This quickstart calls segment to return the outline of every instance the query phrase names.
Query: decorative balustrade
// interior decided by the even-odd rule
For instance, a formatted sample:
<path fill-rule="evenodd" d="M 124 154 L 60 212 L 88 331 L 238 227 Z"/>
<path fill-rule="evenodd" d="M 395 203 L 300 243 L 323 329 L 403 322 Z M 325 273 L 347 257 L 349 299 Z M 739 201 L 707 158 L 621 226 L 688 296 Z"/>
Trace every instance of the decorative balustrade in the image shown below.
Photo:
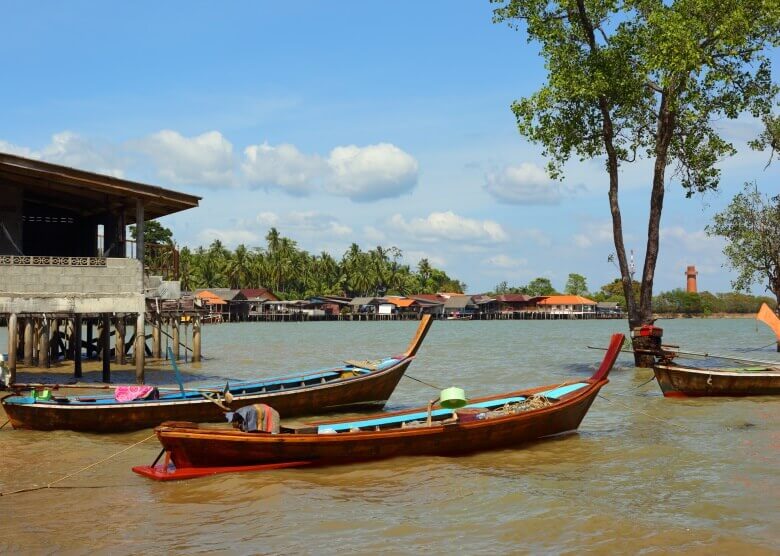
<path fill-rule="evenodd" d="M 106 267 L 106 257 L 75 257 L 53 256 L 29 256 L 7 255 L 0 255 L 0 265 L 10 266 L 14 265 L 23 266 L 57 266 L 80 267 Z"/>

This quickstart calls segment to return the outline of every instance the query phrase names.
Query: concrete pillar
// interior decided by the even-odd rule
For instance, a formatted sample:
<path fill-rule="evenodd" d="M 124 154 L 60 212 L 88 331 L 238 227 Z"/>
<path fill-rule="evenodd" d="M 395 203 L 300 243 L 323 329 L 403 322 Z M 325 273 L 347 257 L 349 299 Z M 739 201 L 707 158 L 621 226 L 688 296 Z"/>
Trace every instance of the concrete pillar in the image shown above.
<path fill-rule="evenodd" d="M 193 318 L 193 347 L 192 362 L 199 362 L 201 359 L 201 325 L 200 318 L 201 317 L 197 316 Z"/>
<path fill-rule="evenodd" d="M 33 338 L 33 319 L 29 317 L 25 319 L 24 326 L 24 365 L 31 366 L 33 362 L 34 341 Z"/>
<path fill-rule="evenodd" d="M 10 374 L 9 381 L 12 384 L 16 382 L 17 359 L 18 341 L 18 323 L 16 313 L 12 313 L 8 320 L 8 361 L 7 363 Z"/>
<path fill-rule="evenodd" d="M 82 322 L 81 315 L 76 314 L 74 320 L 74 329 L 73 333 L 74 349 L 73 353 L 74 357 L 74 378 L 82 378 Z"/>
<path fill-rule="evenodd" d="M 174 316 L 171 320 L 171 326 L 174 360 L 180 360 L 180 341 L 179 318 Z"/>
<path fill-rule="evenodd" d="M 48 368 L 50 367 L 49 346 L 50 342 L 49 331 L 49 324 L 48 320 L 42 320 L 40 328 L 40 332 L 39 359 L 38 366 Z"/>
<path fill-rule="evenodd" d="M 144 251 L 144 247 L 145 243 L 144 239 L 145 229 L 145 222 L 143 201 L 137 198 L 136 203 L 136 257 L 142 264 L 142 269 L 143 271 Z"/>
<path fill-rule="evenodd" d="M 135 330 L 136 334 L 134 351 L 136 372 L 136 383 L 140 384 L 144 384 L 145 341 L 145 316 L 143 312 L 140 312 L 137 317 Z"/>
<path fill-rule="evenodd" d="M 160 316 L 156 314 L 152 318 L 152 355 L 154 358 L 161 359 L 161 320 Z"/>
<path fill-rule="evenodd" d="M 115 361 L 122 366 L 126 362 L 125 351 L 125 321 L 124 314 L 121 314 L 116 317 L 115 324 Z"/>

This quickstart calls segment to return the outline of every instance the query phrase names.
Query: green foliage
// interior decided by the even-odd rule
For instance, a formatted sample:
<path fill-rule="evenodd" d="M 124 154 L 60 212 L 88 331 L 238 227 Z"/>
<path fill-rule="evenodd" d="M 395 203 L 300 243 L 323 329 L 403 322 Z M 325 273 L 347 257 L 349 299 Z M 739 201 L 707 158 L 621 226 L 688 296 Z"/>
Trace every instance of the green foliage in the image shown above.
<path fill-rule="evenodd" d="M 153 243 L 170 245 L 173 241 L 173 235 L 171 230 L 165 227 L 156 220 L 152 220 L 144 222 L 144 237 L 145 243 Z M 131 225 L 130 230 L 131 238 L 136 241 L 137 238 L 137 230 L 135 225 Z"/>
<path fill-rule="evenodd" d="M 729 266 L 738 272 L 737 278 L 731 283 L 737 291 L 748 291 L 753 284 L 765 281 L 766 289 L 773 294 L 780 303 L 780 194 L 771 198 L 760 193 L 754 183 L 746 183 L 743 192 L 736 195 L 726 209 L 714 216 L 713 224 L 706 227 L 707 234 L 723 236 L 728 242 L 724 250 Z"/>
<path fill-rule="evenodd" d="M 567 282 L 565 288 L 565 293 L 573 295 L 581 295 L 586 296 L 588 293 L 586 278 L 580 274 L 570 273 L 568 276 Z"/>
<path fill-rule="evenodd" d="M 548 278 L 542 277 L 537 277 L 530 282 L 525 288 L 525 294 L 532 296 L 543 296 L 552 295 L 556 293 L 555 289 Z"/>
<path fill-rule="evenodd" d="M 666 314 L 703 315 L 718 313 L 747 314 L 756 314 L 762 303 L 766 303 L 772 307 L 776 306 L 775 301 L 769 298 L 738 293 L 723 293 L 713 294 L 709 292 L 690 293 L 680 289 L 676 289 L 669 292 L 664 292 L 653 298 L 653 308 L 655 313 Z"/>
<path fill-rule="evenodd" d="M 402 252 L 397 247 L 385 248 L 380 246 L 365 252 L 356 244 L 352 244 L 339 262 L 326 252 L 314 255 L 298 248 L 296 242 L 279 234 L 273 227 L 266 236 L 266 244 L 263 248 L 240 245 L 232 252 L 218 240 L 213 241 L 207 249 L 200 247 L 192 251 L 187 248 L 182 249 L 180 255 L 180 271 L 183 290 L 212 287 L 246 288 L 267 287 L 283 299 L 298 299 L 321 295 L 378 296 L 394 294 L 403 295 L 444 291 L 463 292 L 466 286 L 459 281 L 451 278 L 443 271 L 432 267 L 427 259 L 421 259 L 416 272 L 401 262 Z"/>
<path fill-rule="evenodd" d="M 761 150 L 770 149 L 770 157 L 766 166 L 769 166 L 775 153 L 780 150 L 780 115 L 765 115 L 763 119 L 764 129 L 757 139 L 750 142 L 750 146 L 755 150 Z"/>
<path fill-rule="evenodd" d="M 582 160 L 603 157 L 609 178 L 609 196 L 617 257 L 622 278 L 632 279 L 624 244 L 618 195 L 621 167 L 644 158 L 652 162 L 651 187 L 647 246 L 639 297 L 630 287 L 624 290 L 631 325 L 649 322 L 667 168 L 671 168 L 688 196 L 718 188 L 720 175 L 717 163 L 736 149 L 718 133 L 724 119 L 734 119 L 746 111 L 756 117 L 768 115 L 777 86 L 773 84 L 767 49 L 780 44 L 780 4 L 775 0 L 674 0 L 491 0 L 496 6 L 493 19 L 524 31 L 529 41 L 538 44 L 548 73 L 546 82 L 537 91 L 511 105 L 521 134 L 542 147 L 552 178 L 562 178 L 565 164 L 574 156 Z"/>

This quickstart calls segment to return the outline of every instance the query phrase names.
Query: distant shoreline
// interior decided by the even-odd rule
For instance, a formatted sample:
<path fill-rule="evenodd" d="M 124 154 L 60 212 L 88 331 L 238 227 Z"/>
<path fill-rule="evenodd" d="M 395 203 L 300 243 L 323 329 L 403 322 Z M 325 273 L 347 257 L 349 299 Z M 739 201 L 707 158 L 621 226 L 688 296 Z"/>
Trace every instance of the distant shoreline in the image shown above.
<path fill-rule="evenodd" d="M 658 314 L 654 314 L 654 318 L 661 319 L 739 319 L 755 319 L 755 313 L 722 313 L 700 314 L 668 313 L 660 313 Z"/>

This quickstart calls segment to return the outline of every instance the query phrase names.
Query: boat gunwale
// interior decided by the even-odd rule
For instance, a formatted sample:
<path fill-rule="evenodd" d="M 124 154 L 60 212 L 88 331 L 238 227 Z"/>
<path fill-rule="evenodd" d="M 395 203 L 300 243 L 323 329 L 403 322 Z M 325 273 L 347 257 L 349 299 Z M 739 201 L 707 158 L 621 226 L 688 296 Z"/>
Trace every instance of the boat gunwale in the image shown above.
<path fill-rule="evenodd" d="M 665 371 L 680 372 L 695 374 L 713 375 L 735 377 L 776 377 L 780 376 L 780 368 L 776 369 L 768 367 L 762 371 L 737 371 L 713 368 L 711 369 L 700 367 L 696 367 L 679 364 L 672 364 L 658 363 L 653 366 L 654 370 L 656 369 Z"/>
<path fill-rule="evenodd" d="M 67 403 L 59 403 L 55 400 L 37 400 L 33 403 L 25 402 L 15 402 L 12 398 L 27 398 L 11 394 L 0 400 L 0 404 L 26 408 L 45 409 L 89 410 L 104 409 L 147 408 L 164 406 L 214 403 L 205 397 L 194 397 L 190 399 L 179 399 L 175 398 L 151 400 L 135 400 L 128 402 L 104 403 L 89 402 Z M 345 378 L 335 378 L 328 382 L 267 391 L 242 394 L 233 394 L 233 402 L 239 402 L 245 399 L 256 399 L 271 396 L 276 397 L 299 394 L 303 391 L 309 391 L 320 390 L 355 382 L 376 378 L 396 369 L 399 365 L 412 361 L 416 356 L 404 356 L 393 364 L 380 370 L 371 370 L 356 376 Z M 334 372 L 337 368 L 348 372 L 349 369 L 342 367 L 335 367 L 320 372 Z M 290 376 L 291 381 L 298 377 Z"/>
<path fill-rule="evenodd" d="M 275 444 L 292 443 L 305 443 L 314 440 L 330 443 L 353 439 L 383 438 L 393 436 L 415 436 L 441 434 L 455 426 L 469 429 L 494 426 L 503 423 L 562 411 L 599 391 L 610 380 L 606 379 L 597 380 L 587 379 L 517 391 L 508 392 L 472 399 L 475 403 L 501 399 L 510 396 L 530 395 L 547 389 L 560 387 L 572 384 L 587 383 L 587 387 L 565 394 L 554 403 L 548 406 L 493 418 L 466 422 L 458 421 L 451 423 L 435 422 L 431 425 L 411 428 L 394 427 L 383 430 L 346 431 L 335 434 L 321 433 L 295 433 L 265 434 L 249 433 L 233 429 L 174 427 L 162 425 L 155 428 L 155 432 L 161 441 L 163 437 L 193 439 Z M 426 408 L 415 407 L 411 409 L 366 416 L 366 420 L 378 415 L 385 417 L 418 412 Z M 326 421 L 319 424 L 337 424 L 337 421 Z M 316 422 L 306 424 L 315 426 Z"/>

